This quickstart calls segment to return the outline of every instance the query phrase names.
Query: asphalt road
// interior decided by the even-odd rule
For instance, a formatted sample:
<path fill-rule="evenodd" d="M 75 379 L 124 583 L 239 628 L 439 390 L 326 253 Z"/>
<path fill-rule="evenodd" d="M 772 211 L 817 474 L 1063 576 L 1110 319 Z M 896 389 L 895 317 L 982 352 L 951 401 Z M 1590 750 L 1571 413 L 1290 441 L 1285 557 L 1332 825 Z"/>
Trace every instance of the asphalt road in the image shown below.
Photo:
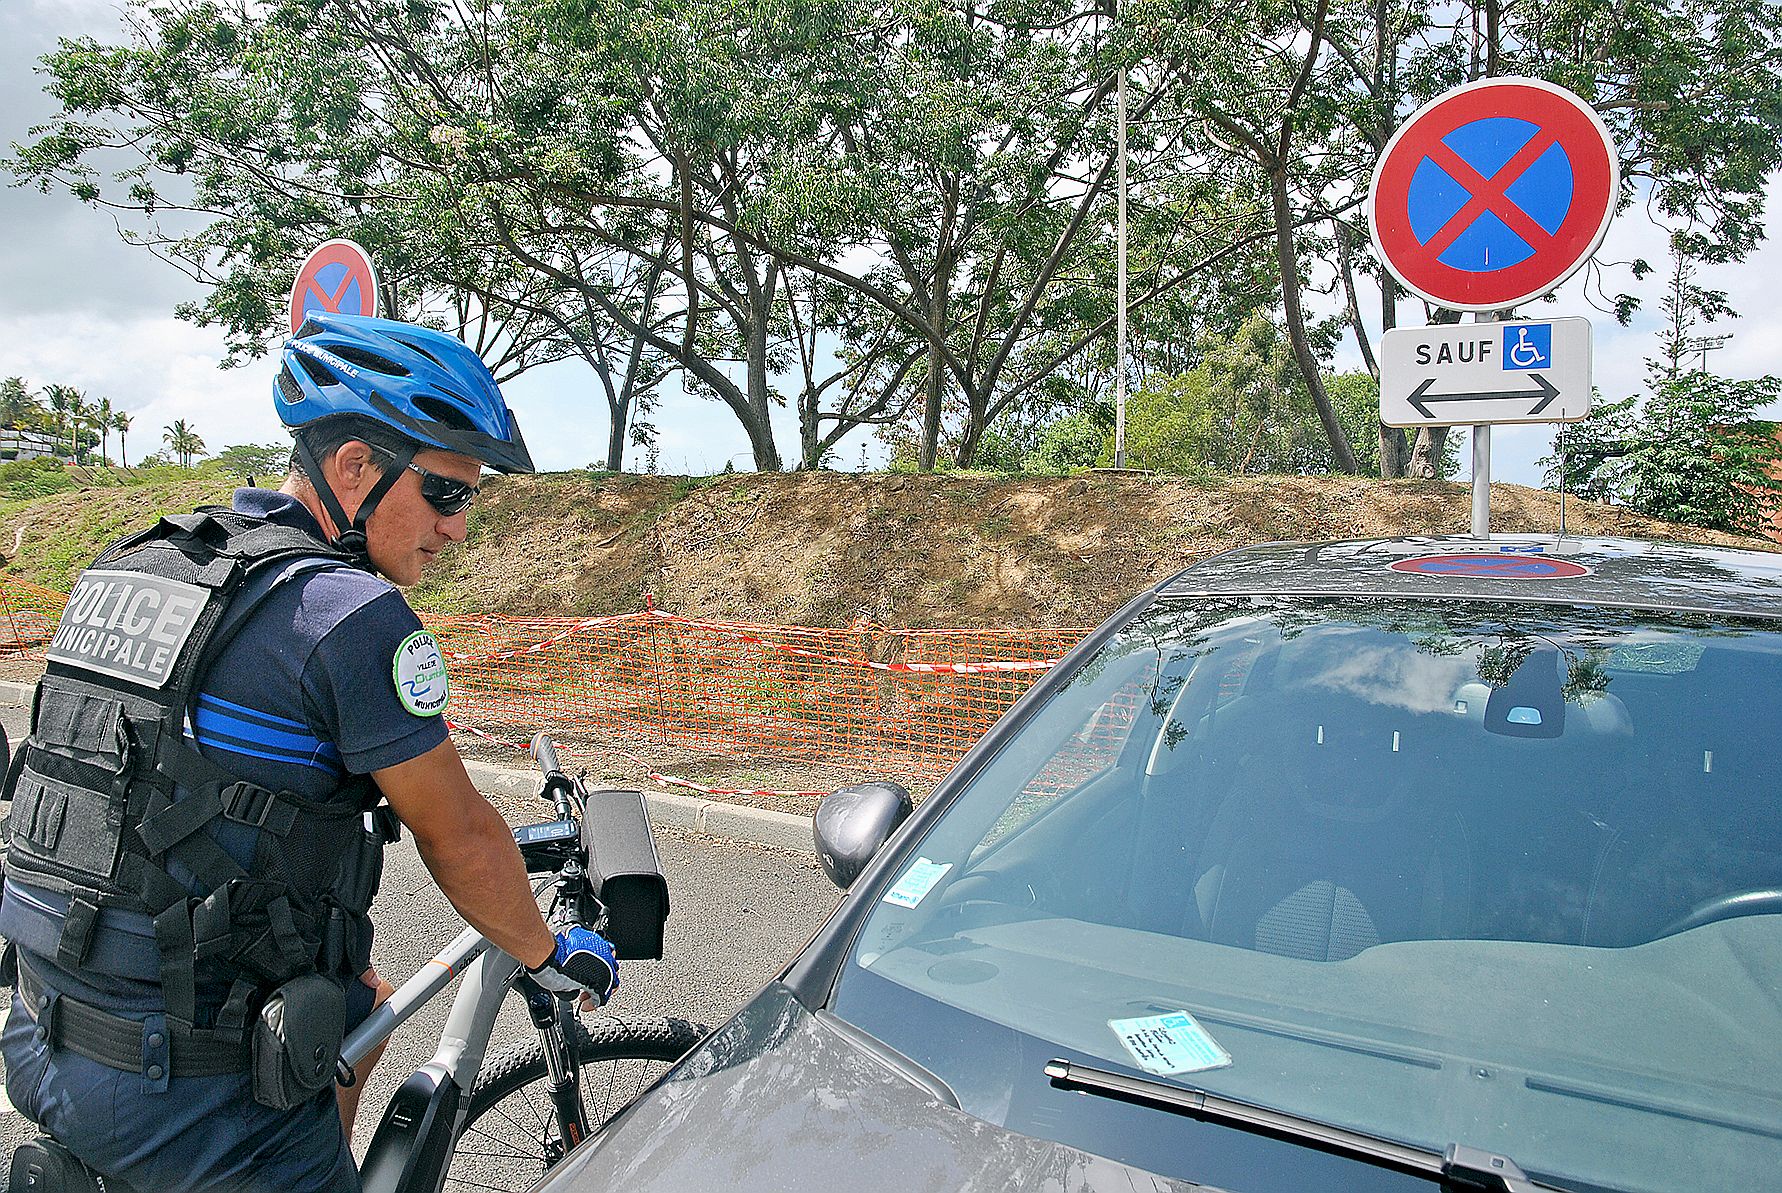
<path fill-rule="evenodd" d="M 660 828 L 655 832 L 672 902 L 663 961 L 628 963 L 621 970 L 622 986 L 610 1009 L 616 1013 L 676 1016 L 712 1025 L 723 1022 L 808 941 L 840 897 L 811 859 L 750 844 Z M 379 930 L 373 962 L 381 973 L 398 987 L 463 927 L 421 865 L 408 839 L 389 849 L 384 878 L 373 915 Z M 397 1031 L 367 1089 L 355 1135 L 356 1150 L 362 1152 L 396 1084 L 432 1055 L 455 989 L 455 983 Z M 9 1107 L 0 1116 L 0 1154 L 9 1160 L 12 1149 L 32 1133 L 32 1125 Z M 517 1005 L 510 1005 L 491 1044 L 491 1054 L 532 1031 Z M 28 709 L 0 708 L 0 723 L 15 744 L 28 731 Z M 547 808 L 500 807 L 511 823 L 550 819 Z"/>

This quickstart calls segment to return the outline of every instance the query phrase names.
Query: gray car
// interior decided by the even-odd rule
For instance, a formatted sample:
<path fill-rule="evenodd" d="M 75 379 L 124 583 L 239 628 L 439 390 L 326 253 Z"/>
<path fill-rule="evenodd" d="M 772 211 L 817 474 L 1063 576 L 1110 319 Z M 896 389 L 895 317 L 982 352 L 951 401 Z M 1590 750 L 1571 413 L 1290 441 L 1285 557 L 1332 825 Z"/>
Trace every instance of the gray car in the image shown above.
<path fill-rule="evenodd" d="M 819 856 L 849 894 L 816 940 L 737 1016 L 545 1181 L 547 1191 L 664 1190 L 1219 1189 L 1247 1192 L 1455 1188 L 1647 1191 L 1777 1188 L 1782 1154 L 1782 556 L 1624 541 L 1490 538 L 1259 545 L 1210 559 L 1132 600 L 1021 699 L 900 827 L 907 805 L 889 784 L 834 795 L 817 814 Z"/>

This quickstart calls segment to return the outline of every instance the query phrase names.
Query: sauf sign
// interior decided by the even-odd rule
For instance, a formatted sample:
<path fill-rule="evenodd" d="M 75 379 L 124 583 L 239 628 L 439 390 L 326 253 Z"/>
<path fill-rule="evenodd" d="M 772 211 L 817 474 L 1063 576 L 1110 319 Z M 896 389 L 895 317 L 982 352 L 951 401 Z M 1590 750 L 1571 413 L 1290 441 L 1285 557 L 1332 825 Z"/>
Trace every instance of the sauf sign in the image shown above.
<path fill-rule="evenodd" d="M 1569 421 L 1589 413 L 1591 397 L 1591 331 L 1588 319 L 1557 318 L 1549 320 L 1447 325 L 1394 331 L 1381 341 L 1381 421 L 1390 426 Z"/>

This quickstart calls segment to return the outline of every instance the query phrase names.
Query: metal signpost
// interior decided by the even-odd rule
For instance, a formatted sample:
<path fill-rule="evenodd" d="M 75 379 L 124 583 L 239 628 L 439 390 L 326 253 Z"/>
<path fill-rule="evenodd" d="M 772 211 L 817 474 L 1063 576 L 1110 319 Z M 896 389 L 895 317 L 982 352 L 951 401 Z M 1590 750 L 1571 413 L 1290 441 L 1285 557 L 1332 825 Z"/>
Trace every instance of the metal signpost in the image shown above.
<path fill-rule="evenodd" d="M 1475 324 L 1388 331 L 1380 346 L 1382 421 L 1393 426 L 1473 425 L 1474 482 L 1472 531 L 1481 537 L 1489 533 L 1490 426 L 1496 423 L 1574 421 L 1588 415 L 1591 395 L 1589 322 L 1573 318 L 1513 322 L 1487 327 L 1496 313 L 1550 292 L 1586 262 L 1601 242 L 1615 208 L 1619 187 L 1618 157 L 1605 124 L 1585 102 L 1565 89 L 1534 79 L 1504 78 L 1474 82 L 1445 93 L 1415 112 L 1388 142 L 1375 171 L 1367 209 L 1374 243 L 1391 274 L 1409 290 L 1442 308 L 1475 312 Z"/>
<path fill-rule="evenodd" d="M 378 316 L 381 293 L 374 265 L 368 252 L 352 240 L 334 239 L 319 245 L 306 259 L 295 279 L 290 302 L 290 326 L 294 335 L 307 315 L 311 310 L 371 316 Z"/>

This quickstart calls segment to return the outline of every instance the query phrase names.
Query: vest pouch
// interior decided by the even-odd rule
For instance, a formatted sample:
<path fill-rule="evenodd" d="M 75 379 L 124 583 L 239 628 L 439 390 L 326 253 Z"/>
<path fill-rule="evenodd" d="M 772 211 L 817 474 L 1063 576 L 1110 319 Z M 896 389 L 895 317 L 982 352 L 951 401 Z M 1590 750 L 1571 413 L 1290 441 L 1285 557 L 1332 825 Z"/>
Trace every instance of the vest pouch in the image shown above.
<path fill-rule="evenodd" d="M 333 1084 L 345 1029 L 346 1005 L 344 988 L 337 980 L 316 972 L 292 979 L 277 988 L 267 1000 L 255 1025 L 251 1053 L 252 1085 L 255 1101 L 274 1110 L 287 1110 L 310 1100 Z"/>
<path fill-rule="evenodd" d="M 46 864 L 50 873 L 60 877 L 108 885 L 114 881 L 121 847 L 121 816 L 115 814 L 113 801 L 105 794 L 45 776 L 28 767 L 21 773 L 14 800 L 8 858 L 13 864 L 34 859 Z"/>
<path fill-rule="evenodd" d="M 32 734 L 15 759 L 10 851 L 24 867 L 108 890 L 115 882 L 133 753 L 125 704 L 119 698 L 75 681 L 57 678 L 44 680 L 39 687 Z"/>

